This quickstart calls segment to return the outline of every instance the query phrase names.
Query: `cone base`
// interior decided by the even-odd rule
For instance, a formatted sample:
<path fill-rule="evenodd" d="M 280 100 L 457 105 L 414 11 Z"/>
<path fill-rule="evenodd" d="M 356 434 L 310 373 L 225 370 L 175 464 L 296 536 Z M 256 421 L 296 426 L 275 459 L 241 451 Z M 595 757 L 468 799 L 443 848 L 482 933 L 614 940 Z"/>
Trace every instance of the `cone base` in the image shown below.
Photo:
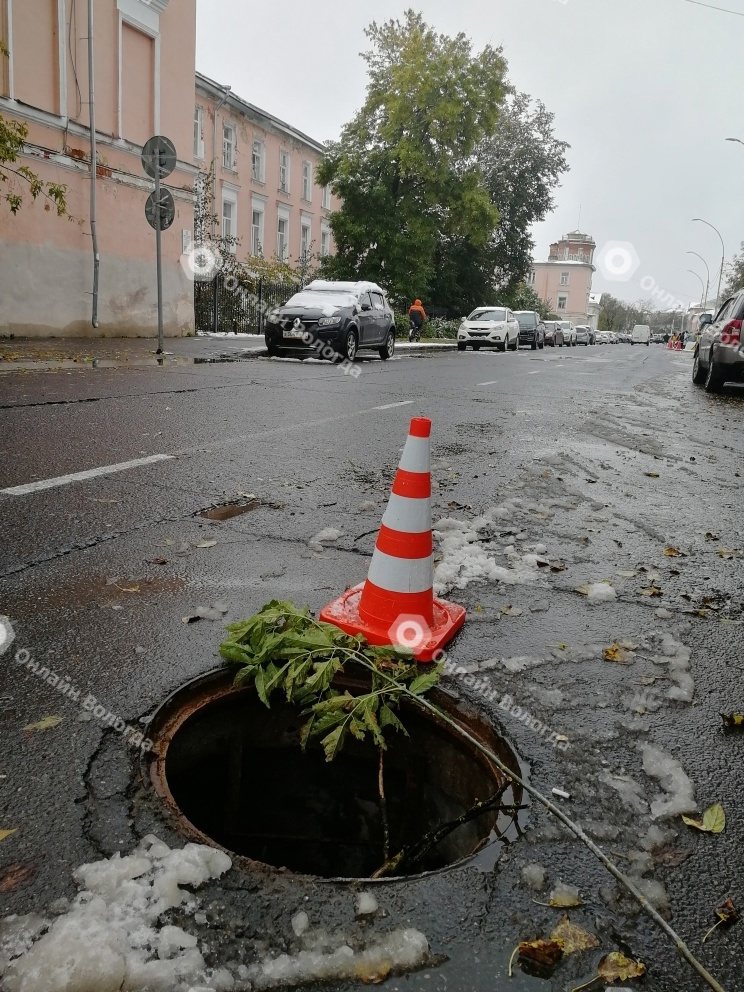
<path fill-rule="evenodd" d="M 344 592 L 338 599 L 330 603 L 320 612 L 319 620 L 336 626 L 348 634 L 364 636 L 370 644 L 378 646 L 391 645 L 389 631 L 397 618 L 393 618 L 385 625 L 371 624 L 362 619 L 359 612 L 359 606 L 364 582 Z M 433 622 L 431 626 L 431 637 L 413 654 L 417 661 L 427 663 L 432 661 L 435 654 L 451 641 L 464 624 L 467 614 L 463 607 L 435 598 L 433 602 Z"/>

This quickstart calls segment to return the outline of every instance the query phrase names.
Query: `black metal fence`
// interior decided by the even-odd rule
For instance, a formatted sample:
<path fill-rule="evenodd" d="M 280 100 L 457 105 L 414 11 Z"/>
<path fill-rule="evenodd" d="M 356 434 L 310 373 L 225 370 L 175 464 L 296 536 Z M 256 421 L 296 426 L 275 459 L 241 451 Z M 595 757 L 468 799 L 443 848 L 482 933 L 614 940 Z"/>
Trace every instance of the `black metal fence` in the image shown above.
<path fill-rule="evenodd" d="M 239 282 L 231 277 L 220 274 L 210 281 L 198 281 L 194 283 L 195 330 L 209 332 L 263 333 L 266 316 L 272 309 L 282 305 L 299 289 L 298 285 L 288 282 L 276 282 L 260 278 L 252 282 Z"/>

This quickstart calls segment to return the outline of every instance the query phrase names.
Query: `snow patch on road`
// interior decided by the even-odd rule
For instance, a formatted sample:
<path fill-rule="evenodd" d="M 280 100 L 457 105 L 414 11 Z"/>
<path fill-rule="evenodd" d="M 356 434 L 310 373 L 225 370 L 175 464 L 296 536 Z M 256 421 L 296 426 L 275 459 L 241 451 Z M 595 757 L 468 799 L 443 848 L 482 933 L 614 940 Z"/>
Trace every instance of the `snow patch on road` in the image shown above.
<path fill-rule="evenodd" d="M 640 748 L 643 758 L 643 769 L 648 776 L 657 780 L 663 791 L 651 804 L 651 815 L 653 820 L 668 818 L 684 813 L 690 813 L 696 810 L 693 784 L 678 761 L 669 754 L 652 745 L 644 745 Z"/>

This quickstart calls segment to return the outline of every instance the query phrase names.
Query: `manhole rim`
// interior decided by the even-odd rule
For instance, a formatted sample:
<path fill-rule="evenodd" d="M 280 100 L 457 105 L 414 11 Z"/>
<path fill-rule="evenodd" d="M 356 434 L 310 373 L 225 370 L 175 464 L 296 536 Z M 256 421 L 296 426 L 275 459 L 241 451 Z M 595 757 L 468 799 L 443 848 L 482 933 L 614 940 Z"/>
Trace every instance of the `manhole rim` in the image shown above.
<path fill-rule="evenodd" d="M 149 716 L 148 732 L 153 743 L 151 750 L 142 754 L 140 761 L 140 779 L 147 792 L 154 793 L 160 804 L 158 813 L 165 818 L 170 829 L 187 840 L 221 850 L 230 857 L 234 868 L 247 873 L 262 872 L 283 878 L 354 887 L 411 882 L 443 874 L 466 867 L 497 846 L 504 848 L 514 842 L 505 835 L 514 829 L 520 838 L 525 833 L 529 799 L 517 782 L 520 808 L 512 817 L 508 828 L 499 836 L 486 840 L 481 848 L 444 866 L 413 874 L 375 878 L 359 876 L 327 876 L 280 867 L 237 853 L 221 844 L 190 821 L 180 808 L 171 791 L 166 773 L 166 761 L 170 745 L 178 731 L 198 709 L 232 695 L 255 693 L 252 686 L 234 687 L 231 669 L 220 665 L 196 676 L 174 689 Z M 494 725 L 492 715 L 479 707 L 469 698 L 460 696 L 449 686 L 440 684 L 430 692 L 430 698 L 444 700 L 454 713 L 455 718 L 462 715 L 462 708 L 471 709 L 482 721 L 488 721 L 508 752 L 517 772 L 524 781 L 528 775 L 528 767 L 512 742 L 499 726 Z M 202 702 L 188 710 L 178 704 L 179 698 L 191 694 L 196 689 L 200 694 Z M 493 763 L 482 753 L 473 748 L 475 757 L 483 764 L 494 768 Z M 429 719 L 451 734 L 451 728 L 432 714 L 427 714 Z M 487 747 L 488 743 L 475 728 L 468 726 L 468 732 Z M 496 853 L 495 864 L 500 860 L 501 854 Z"/>

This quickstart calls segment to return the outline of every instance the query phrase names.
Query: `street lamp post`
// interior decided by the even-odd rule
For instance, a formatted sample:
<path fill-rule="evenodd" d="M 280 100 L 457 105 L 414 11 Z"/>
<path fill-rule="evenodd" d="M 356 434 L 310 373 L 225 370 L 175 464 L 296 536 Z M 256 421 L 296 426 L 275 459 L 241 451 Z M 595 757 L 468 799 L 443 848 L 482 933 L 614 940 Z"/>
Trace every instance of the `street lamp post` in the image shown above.
<path fill-rule="evenodd" d="M 716 311 L 717 313 L 720 303 L 720 297 L 722 278 L 725 261 L 725 245 L 720 231 L 711 223 L 701 218 L 696 218 L 691 219 L 695 222 L 700 222 L 713 229 L 718 236 L 722 247 L 722 254 L 721 265 L 719 273 L 718 286 L 716 301 Z"/>
<path fill-rule="evenodd" d="M 710 280 L 710 273 L 708 265 L 705 259 L 698 253 L 694 251 L 689 250 L 684 253 L 694 255 L 700 259 L 703 263 L 706 269 L 707 279 L 705 289 L 705 296 L 704 303 L 707 308 Z"/>
<path fill-rule="evenodd" d="M 701 293 L 704 293 L 705 288 L 704 283 L 701 276 L 694 270 L 688 269 L 687 271 L 692 274 L 700 281 L 701 287 Z"/>

